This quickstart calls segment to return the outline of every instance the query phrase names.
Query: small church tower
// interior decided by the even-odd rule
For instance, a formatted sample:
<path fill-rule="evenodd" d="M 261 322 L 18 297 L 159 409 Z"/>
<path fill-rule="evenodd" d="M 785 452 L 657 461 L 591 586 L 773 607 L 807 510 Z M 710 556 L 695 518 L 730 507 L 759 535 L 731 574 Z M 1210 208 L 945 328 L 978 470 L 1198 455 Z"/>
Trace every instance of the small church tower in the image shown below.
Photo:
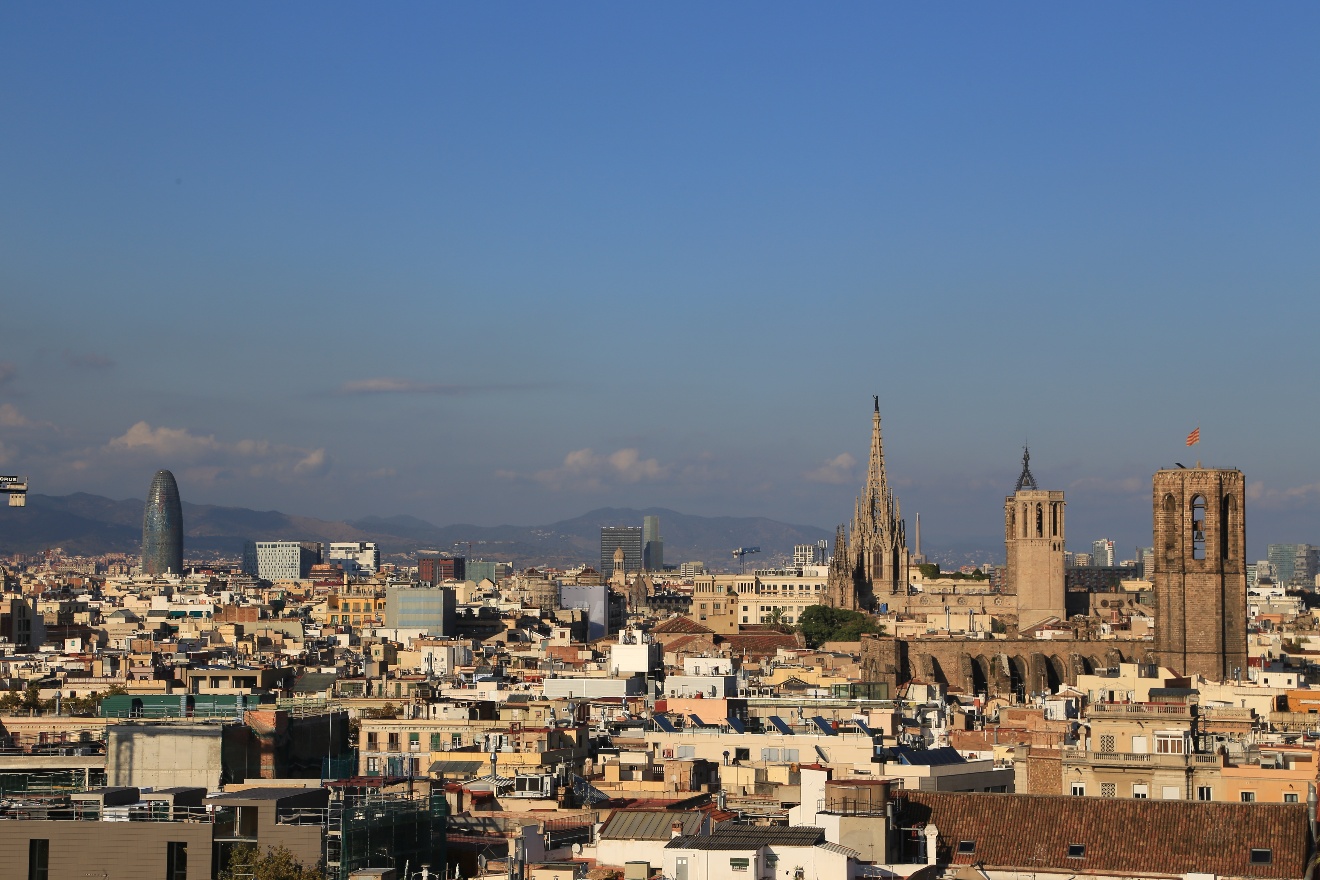
<path fill-rule="evenodd" d="M 1041 490 L 1029 468 L 1029 450 L 1024 447 L 1022 467 L 1013 495 L 1007 497 L 1005 503 L 1006 591 L 1017 596 L 1018 629 L 1024 631 L 1051 618 L 1066 621 L 1064 556 L 1065 542 L 1064 492 Z"/>

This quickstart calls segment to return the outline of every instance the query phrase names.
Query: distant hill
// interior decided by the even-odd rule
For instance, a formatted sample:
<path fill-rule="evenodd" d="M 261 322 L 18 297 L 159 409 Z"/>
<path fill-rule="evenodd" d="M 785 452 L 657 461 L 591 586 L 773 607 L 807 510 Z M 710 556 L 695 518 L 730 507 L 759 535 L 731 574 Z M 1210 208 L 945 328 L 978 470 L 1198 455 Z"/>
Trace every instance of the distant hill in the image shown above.
<path fill-rule="evenodd" d="M 460 550 L 466 554 L 471 541 L 471 556 L 520 564 L 543 563 L 560 565 L 599 564 L 599 527 L 607 525 L 639 525 L 645 515 L 659 515 L 666 563 L 700 560 L 714 568 L 732 570 L 731 550 L 741 546 L 761 546 L 761 555 L 748 558 L 749 564 L 769 566 L 792 554 L 793 545 L 832 538 L 828 531 L 814 527 L 788 524 L 761 517 L 701 517 L 655 507 L 645 510 L 602 508 L 576 518 L 541 526 L 480 526 L 465 524 L 439 526 L 412 516 L 366 517 L 349 522 L 328 521 L 278 512 L 184 503 L 185 554 L 238 556 L 245 539 L 378 542 L 384 556 L 409 555 L 421 549 Z M 76 555 L 139 551 L 144 501 L 136 499 L 116 500 L 84 493 L 63 496 L 29 495 L 26 509 L 13 509 L 0 517 L 0 553 L 34 553 L 54 546 Z"/>

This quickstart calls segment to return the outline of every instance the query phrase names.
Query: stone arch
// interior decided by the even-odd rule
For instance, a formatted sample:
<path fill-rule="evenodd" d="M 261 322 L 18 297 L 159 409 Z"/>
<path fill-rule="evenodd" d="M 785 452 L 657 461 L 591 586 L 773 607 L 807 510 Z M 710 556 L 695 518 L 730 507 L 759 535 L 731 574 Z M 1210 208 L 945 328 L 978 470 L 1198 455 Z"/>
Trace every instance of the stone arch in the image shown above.
<path fill-rule="evenodd" d="M 1032 652 L 1028 657 L 1029 669 L 1029 677 L 1026 690 L 1028 695 L 1041 693 L 1046 690 L 1048 678 L 1048 661 L 1042 653 Z"/>
<path fill-rule="evenodd" d="M 969 677 L 972 692 L 976 694 L 983 693 L 988 696 L 992 693 L 991 684 L 990 665 L 984 656 L 977 656 L 970 659 L 971 673 Z"/>
<path fill-rule="evenodd" d="M 958 669 L 961 687 L 965 690 L 970 690 L 973 677 L 973 663 L 970 655 L 964 652 L 958 655 Z"/>
<path fill-rule="evenodd" d="M 932 654 L 926 655 L 927 664 L 926 662 L 928 680 L 948 687 L 950 683 L 946 674 L 943 669 L 938 657 Z"/>
<path fill-rule="evenodd" d="M 1076 679 L 1069 679 L 1068 668 L 1058 655 L 1050 655 L 1047 659 L 1047 672 L 1048 682 L 1051 692 L 1057 693 L 1063 686 L 1073 683 Z"/>
<path fill-rule="evenodd" d="M 1236 532 L 1235 525 L 1237 521 L 1237 505 L 1235 496 L 1231 494 L 1226 494 L 1222 497 L 1219 524 L 1220 558 L 1225 561 L 1234 557 L 1234 548 L 1230 536 Z"/>
<path fill-rule="evenodd" d="M 1104 657 L 1106 666 L 1110 668 L 1118 668 L 1123 661 L 1123 657 L 1120 651 L 1114 647 L 1105 652 Z"/>
<path fill-rule="evenodd" d="M 1090 657 L 1086 655 L 1077 653 L 1073 653 L 1069 655 L 1069 661 L 1072 672 L 1072 677 L 1071 681 L 1074 683 L 1078 680 L 1078 676 L 1092 674 L 1094 670 L 1094 665 Z"/>
<path fill-rule="evenodd" d="M 1007 658 L 1008 665 L 1009 687 L 1010 692 L 1021 697 L 1027 692 L 1030 684 L 1029 666 L 1026 660 L 1020 656 L 1013 655 Z"/>

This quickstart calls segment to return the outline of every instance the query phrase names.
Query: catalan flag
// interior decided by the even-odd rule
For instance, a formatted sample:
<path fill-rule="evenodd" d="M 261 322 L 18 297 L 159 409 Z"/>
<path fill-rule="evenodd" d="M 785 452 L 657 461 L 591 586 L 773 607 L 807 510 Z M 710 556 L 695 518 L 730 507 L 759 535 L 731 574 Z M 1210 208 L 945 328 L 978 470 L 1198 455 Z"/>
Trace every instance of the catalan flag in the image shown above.
<path fill-rule="evenodd" d="M 1188 447 L 1192 446 L 1200 442 L 1200 429 L 1199 426 L 1187 435 L 1186 444 Z"/>

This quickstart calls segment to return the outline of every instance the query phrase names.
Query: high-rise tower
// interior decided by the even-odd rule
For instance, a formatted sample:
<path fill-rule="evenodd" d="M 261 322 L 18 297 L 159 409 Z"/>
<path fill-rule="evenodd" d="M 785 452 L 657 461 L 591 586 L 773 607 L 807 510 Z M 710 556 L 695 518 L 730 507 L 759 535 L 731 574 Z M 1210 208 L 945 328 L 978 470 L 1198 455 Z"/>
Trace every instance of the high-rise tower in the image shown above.
<path fill-rule="evenodd" d="M 1029 450 L 1024 448 L 1022 471 L 1016 484 L 1014 494 L 1007 497 L 1005 503 L 1006 592 L 1017 595 L 1019 630 L 1026 630 L 1051 618 L 1066 619 L 1064 554 L 1065 540 L 1065 501 L 1063 491 L 1041 490 L 1029 468 Z"/>
<path fill-rule="evenodd" d="M 1213 680 L 1227 680 L 1244 673 L 1247 665 L 1244 477 L 1241 471 L 1197 468 L 1162 469 L 1153 476 L 1154 540 L 1155 557 L 1153 590 L 1156 606 L 1156 651 L 1160 663 L 1188 675 L 1196 673 Z"/>
<path fill-rule="evenodd" d="M 648 515 L 643 518 L 642 550 L 643 554 L 643 568 L 648 571 L 663 571 L 664 566 L 663 557 L 663 542 L 660 535 L 659 517 L 655 515 Z"/>
<path fill-rule="evenodd" d="M 625 556 L 624 565 L 625 571 L 640 571 L 643 567 L 643 528 L 631 526 L 607 527 L 601 527 L 601 573 L 602 582 L 609 582 L 615 572 L 614 557 L 614 550 L 620 547 L 624 550 Z"/>
<path fill-rule="evenodd" d="M 156 473 L 150 487 L 144 511 L 141 553 L 141 572 L 145 575 L 159 575 L 167 573 L 182 574 L 183 527 L 180 495 L 174 476 L 169 470 L 161 470 Z"/>
<path fill-rule="evenodd" d="M 886 596 L 907 591 L 909 558 L 900 506 L 888 486 L 884 459 L 878 396 L 874 400 L 873 424 L 867 481 L 857 500 L 850 533 L 841 526 L 837 536 L 825 599 L 826 604 L 852 610 L 869 609 Z"/>

